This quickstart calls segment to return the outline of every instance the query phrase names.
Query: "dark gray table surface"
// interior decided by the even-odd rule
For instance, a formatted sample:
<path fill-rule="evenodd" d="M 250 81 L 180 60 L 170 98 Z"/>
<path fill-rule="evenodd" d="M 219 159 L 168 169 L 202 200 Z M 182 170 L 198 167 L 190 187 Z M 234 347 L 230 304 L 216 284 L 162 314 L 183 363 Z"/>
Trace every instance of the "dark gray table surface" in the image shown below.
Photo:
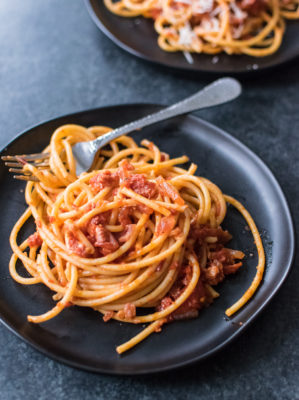
<path fill-rule="evenodd" d="M 28 127 L 57 116 L 99 106 L 133 102 L 162 102 L 166 104 L 179 100 L 204 86 L 213 77 L 187 77 L 143 62 L 119 49 L 99 32 L 90 19 L 82 0 L 0 0 L 0 147 L 4 146 L 13 137 Z M 74 369 L 56 362 L 39 353 L 0 324 L 0 399 L 174 399 L 299 399 L 299 293 L 299 261 L 297 257 L 290 275 L 278 294 L 265 311 L 239 339 L 216 356 L 204 362 L 175 372 L 145 377 L 115 377 L 90 373 Z M 231 104 L 197 113 L 202 117 L 223 128 L 246 144 L 268 164 L 281 184 L 289 201 L 297 229 L 299 222 L 299 59 L 273 72 L 243 81 L 244 92 L 241 98 Z"/>

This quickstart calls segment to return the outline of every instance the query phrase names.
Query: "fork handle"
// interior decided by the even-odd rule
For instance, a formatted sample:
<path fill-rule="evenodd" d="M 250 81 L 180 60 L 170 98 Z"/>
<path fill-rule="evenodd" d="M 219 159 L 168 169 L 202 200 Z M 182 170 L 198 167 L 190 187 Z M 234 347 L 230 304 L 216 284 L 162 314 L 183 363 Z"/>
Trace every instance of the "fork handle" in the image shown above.
<path fill-rule="evenodd" d="M 92 142 L 93 146 L 97 150 L 107 144 L 112 140 L 136 130 L 140 129 L 158 122 L 177 116 L 204 108 L 218 105 L 230 101 L 239 96 L 241 92 L 241 86 L 239 82 L 232 78 L 222 78 L 215 81 L 195 94 L 173 105 L 135 121 L 131 122 L 108 133 L 98 138 Z"/>
<path fill-rule="evenodd" d="M 89 160 L 96 156 L 98 151 L 112 140 L 131 132 L 170 118 L 208 107 L 219 105 L 232 100 L 240 95 L 241 91 L 241 86 L 239 82 L 232 78 L 220 78 L 193 95 L 173 105 L 165 108 L 157 112 L 115 129 L 100 137 L 91 142 L 81 143 L 73 146 L 73 150 L 75 157 L 77 160 L 77 172 L 78 174 L 89 169 L 91 164 L 86 165 L 86 160 Z"/>

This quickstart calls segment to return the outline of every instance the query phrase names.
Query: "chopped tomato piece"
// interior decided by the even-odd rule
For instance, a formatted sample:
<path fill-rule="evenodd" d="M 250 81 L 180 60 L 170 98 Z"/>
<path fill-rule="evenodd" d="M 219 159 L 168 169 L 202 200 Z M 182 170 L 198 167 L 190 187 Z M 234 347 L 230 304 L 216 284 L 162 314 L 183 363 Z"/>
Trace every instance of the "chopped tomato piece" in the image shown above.
<path fill-rule="evenodd" d="M 88 253 L 86 249 L 86 246 L 77 239 L 74 233 L 70 231 L 66 231 L 65 235 L 65 239 L 66 245 L 69 251 L 76 254 L 81 257 L 85 257 L 89 254 Z"/>
<path fill-rule="evenodd" d="M 122 226 L 124 226 L 128 225 L 132 223 L 132 221 L 130 217 L 131 214 L 132 216 L 132 212 L 131 207 L 125 206 L 127 207 L 121 207 L 119 210 L 118 218 L 119 222 Z"/>
<path fill-rule="evenodd" d="M 124 314 L 126 319 L 133 319 L 136 315 L 136 308 L 134 304 L 132 303 L 127 303 L 124 307 Z"/>
<path fill-rule="evenodd" d="M 119 248 L 119 244 L 112 233 L 106 229 L 103 225 L 99 224 L 95 229 L 95 236 L 90 238 L 92 242 L 95 247 L 99 248 L 104 256 L 109 254 L 115 251 Z"/>
<path fill-rule="evenodd" d="M 103 321 L 106 322 L 113 318 L 114 314 L 114 311 L 106 311 L 104 315 L 103 316 Z"/>
<path fill-rule="evenodd" d="M 38 232 L 35 232 L 35 233 L 29 236 L 28 239 L 28 243 L 29 247 L 40 247 L 42 244 L 42 240 Z"/>
<path fill-rule="evenodd" d="M 127 178 L 126 178 L 124 182 L 124 186 L 131 189 L 138 194 L 149 199 L 154 198 L 157 193 L 157 186 L 155 182 L 152 182 L 147 179 L 143 174 L 132 174 Z"/>
<path fill-rule="evenodd" d="M 224 274 L 226 275 L 233 274 L 238 271 L 238 269 L 242 266 L 242 262 L 238 262 L 240 263 L 237 263 L 229 265 L 225 265 L 223 266 Z"/>
<path fill-rule="evenodd" d="M 113 188 L 119 184 L 119 174 L 115 172 L 112 172 L 108 170 L 104 170 L 92 177 L 89 182 L 90 185 L 94 191 L 94 192 L 98 192 L 107 187 Z"/>
<path fill-rule="evenodd" d="M 134 168 L 130 162 L 128 160 L 124 159 L 119 164 L 119 172 L 118 172 L 120 180 L 120 184 L 122 184 L 130 175 L 130 171 L 134 170 Z"/>
<path fill-rule="evenodd" d="M 167 196 L 177 204 L 180 205 L 184 205 L 185 203 L 181 196 L 180 196 L 178 192 L 172 185 L 165 181 L 165 179 L 161 176 L 160 175 L 157 179 L 159 192 L 160 192 L 162 196 Z"/>
<path fill-rule="evenodd" d="M 175 217 L 172 215 L 171 215 L 167 217 L 162 217 L 157 226 L 156 232 L 158 236 L 161 235 L 165 234 L 169 234 L 171 232 L 175 225 L 176 221 Z"/>

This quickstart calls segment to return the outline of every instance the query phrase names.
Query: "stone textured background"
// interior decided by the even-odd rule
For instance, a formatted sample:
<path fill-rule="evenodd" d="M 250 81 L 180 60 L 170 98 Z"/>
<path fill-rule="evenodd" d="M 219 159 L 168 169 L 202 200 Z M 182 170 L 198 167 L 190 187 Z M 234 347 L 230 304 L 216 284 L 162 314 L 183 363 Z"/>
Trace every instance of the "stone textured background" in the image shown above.
<path fill-rule="evenodd" d="M 198 79 L 190 78 L 143 62 L 119 49 L 99 32 L 90 19 L 82 1 L 76 0 L 0 0 L 0 146 L 2 147 L 16 135 L 30 126 L 57 116 L 99 106 L 132 102 L 162 102 L 166 104 L 176 101 L 198 90 L 211 80 L 198 74 Z M 285 284 L 266 310 L 236 342 L 220 353 L 207 361 L 175 372 L 145 377 L 114 377 L 89 373 L 71 368 L 54 361 L 34 350 L 0 324 L 0 399 L 73 399 L 196 399 L 299 399 L 299 274 L 297 257 L 293 268 Z M 244 92 L 241 98 L 230 105 L 197 113 L 202 117 L 230 132 L 253 150 L 269 165 L 281 184 L 289 201 L 297 228 L 299 223 L 299 59 L 289 65 L 264 75 L 243 80 Z"/>

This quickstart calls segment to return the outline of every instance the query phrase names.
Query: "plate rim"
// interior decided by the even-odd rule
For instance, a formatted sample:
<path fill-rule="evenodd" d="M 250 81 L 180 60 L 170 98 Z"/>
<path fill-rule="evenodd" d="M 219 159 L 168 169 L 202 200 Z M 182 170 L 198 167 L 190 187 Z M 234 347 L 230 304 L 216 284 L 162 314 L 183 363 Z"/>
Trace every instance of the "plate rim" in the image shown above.
<path fill-rule="evenodd" d="M 95 0 L 84 0 L 85 5 L 87 9 L 89 15 L 94 23 L 102 33 L 116 45 L 123 50 L 136 57 L 141 60 L 149 62 L 153 65 L 159 65 L 160 67 L 172 69 L 174 71 L 178 71 L 193 74 L 199 72 L 204 75 L 211 75 L 215 76 L 223 74 L 229 74 L 233 76 L 244 76 L 259 75 L 263 73 L 277 68 L 280 66 L 285 65 L 289 63 L 293 60 L 299 57 L 299 50 L 297 54 L 293 54 L 288 57 L 284 60 L 278 62 L 271 65 L 261 66 L 257 69 L 245 69 L 233 71 L 230 69 L 223 69 L 219 71 L 188 67 L 186 63 L 186 67 L 180 66 L 174 66 L 169 63 L 158 60 L 155 60 L 144 54 L 132 48 L 124 43 L 119 39 L 106 27 L 102 21 L 98 16 L 92 3 Z M 256 58 L 252 56 L 252 61 L 256 60 Z"/>
<path fill-rule="evenodd" d="M 172 364 L 164 367 L 146 368 L 133 372 L 119 369 L 115 370 L 108 370 L 101 367 L 88 366 L 83 364 L 53 353 L 42 345 L 35 342 L 34 340 L 24 336 L 17 330 L 12 325 L 9 320 L 0 313 L 0 322 L 18 337 L 43 354 L 66 365 L 79 369 L 97 373 L 120 376 L 140 376 L 175 370 L 204 360 L 210 357 L 226 347 L 244 332 L 268 305 L 278 292 L 283 284 L 285 282 L 292 267 L 295 255 L 295 239 L 296 235 L 294 222 L 287 198 L 283 191 L 279 182 L 272 171 L 266 163 L 246 145 L 232 135 L 215 125 L 193 114 L 189 114 L 184 117 L 191 122 L 200 123 L 203 128 L 211 129 L 234 145 L 240 148 L 258 164 L 258 167 L 262 169 L 271 180 L 271 184 L 276 190 L 284 210 L 286 218 L 288 221 L 287 225 L 291 240 L 289 244 L 290 249 L 283 273 L 281 275 L 278 283 L 267 297 L 261 303 L 244 324 L 240 327 L 224 341 L 206 352 L 183 361 Z M 108 109 L 131 107 L 137 107 L 141 108 L 154 107 L 158 109 L 165 106 L 155 103 L 141 103 L 133 103 L 113 104 L 61 115 L 38 123 L 27 128 L 13 138 L 5 145 L 0 149 L 0 155 L 7 150 L 7 147 L 13 144 L 28 133 L 34 129 L 59 120 L 65 118 L 70 118 L 88 113 L 94 113 Z"/>

